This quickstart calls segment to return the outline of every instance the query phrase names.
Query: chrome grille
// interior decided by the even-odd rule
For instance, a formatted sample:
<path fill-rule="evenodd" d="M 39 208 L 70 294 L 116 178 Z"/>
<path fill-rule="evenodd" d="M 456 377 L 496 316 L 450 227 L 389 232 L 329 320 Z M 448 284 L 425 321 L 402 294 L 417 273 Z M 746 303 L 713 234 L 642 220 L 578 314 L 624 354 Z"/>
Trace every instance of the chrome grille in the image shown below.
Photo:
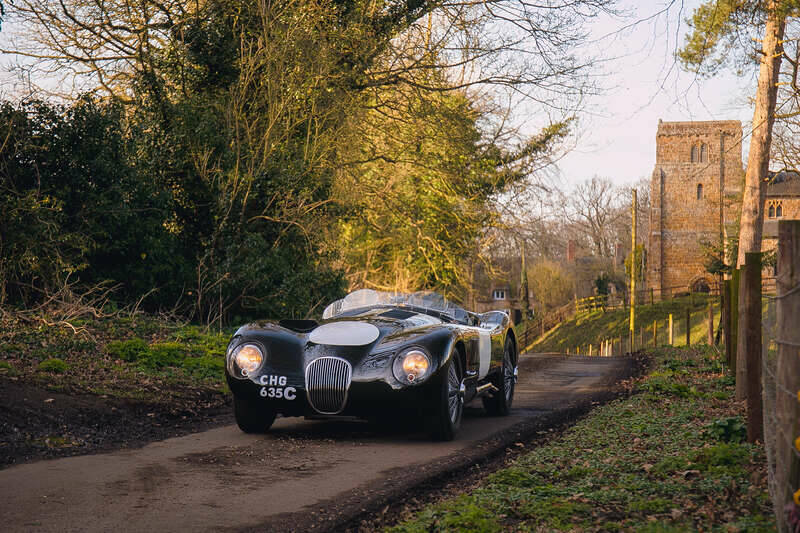
<path fill-rule="evenodd" d="M 310 405 L 321 414 L 337 414 L 344 409 L 351 380 L 352 370 L 350 363 L 343 359 L 336 357 L 320 357 L 309 364 L 306 368 L 305 374 L 307 397 Z"/>

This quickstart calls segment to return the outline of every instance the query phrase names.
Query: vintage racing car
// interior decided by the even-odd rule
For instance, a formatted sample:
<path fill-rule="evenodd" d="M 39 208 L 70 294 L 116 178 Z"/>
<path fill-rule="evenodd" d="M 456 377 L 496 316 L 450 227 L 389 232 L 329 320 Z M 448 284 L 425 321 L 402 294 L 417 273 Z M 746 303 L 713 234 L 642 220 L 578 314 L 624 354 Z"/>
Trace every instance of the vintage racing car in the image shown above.
<path fill-rule="evenodd" d="M 241 327 L 232 338 L 226 353 L 226 378 L 233 395 L 235 418 L 240 428 L 247 433 L 266 432 L 278 415 L 315 417 L 345 415 L 369 418 L 385 416 L 389 413 L 417 417 L 436 439 L 452 440 L 459 428 L 465 404 L 479 397 L 490 414 L 507 415 L 511 407 L 517 377 L 518 347 L 508 314 L 499 310 L 477 315 L 466 311 L 433 292 L 402 294 L 363 289 L 354 292 L 325 308 L 322 321 L 300 320 L 254 323 Z"/>

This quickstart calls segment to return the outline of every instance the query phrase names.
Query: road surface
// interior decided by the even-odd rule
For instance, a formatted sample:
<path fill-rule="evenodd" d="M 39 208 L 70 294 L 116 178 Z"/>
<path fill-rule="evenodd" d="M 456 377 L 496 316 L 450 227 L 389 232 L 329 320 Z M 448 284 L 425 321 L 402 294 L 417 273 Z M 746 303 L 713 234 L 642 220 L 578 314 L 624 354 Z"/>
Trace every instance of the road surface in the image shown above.
<path fill-rule="evenodd" d="M 382 428 L 359 421 L 309 421 L 297 418 L 278 419 L 268 435 L 245 435 L 232 425 L 182 437 L 156 442 L 139 449 L 50 460 L 16 466 L 0 471 L 0 514 L 3 531 L 152 531 L 293 530 L 317 529 L 403 493 L 407 493 L 415 484 L 449 469 L 466 468 L 476 457 L 512 443 L 534 421 L 601 397 L 615 381 L 630 374 L 630 359 L 523 355 L 512 414 L 501 418 L 487 417 L 480 408 L 467 409 L 460 434 L 454 442 L 430 442 L 425 434 Z"/>

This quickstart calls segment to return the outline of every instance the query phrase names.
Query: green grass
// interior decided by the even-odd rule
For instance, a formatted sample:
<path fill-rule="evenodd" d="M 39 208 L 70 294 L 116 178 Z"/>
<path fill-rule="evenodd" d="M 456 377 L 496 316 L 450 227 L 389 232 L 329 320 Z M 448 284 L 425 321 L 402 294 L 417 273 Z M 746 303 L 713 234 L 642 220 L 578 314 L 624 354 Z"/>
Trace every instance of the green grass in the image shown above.
<path fill-rule="evenodd" d="M 653 322 L 657 322 L 657 346 L 668 345 L 668 315 L 673 314 L 673 346 L 686 346 L 686 312 L 688 308 L 691 313 L 690 338 L 692 344 L 707 343 L 707 331 L 708 303 L 710 299 L 714 304 L 714 325 L 715 331 L 719 323 L 720 313 L 718 299 L 704 294 L 694 294 L 657 303 L 637 306 L 636 310 L 635 329 L 637 346 L 640 342 L 640 328 L 644 327 L 644 343 L 648 346 L 653 346 Z M 575 353 L 579 346 L 581 354 L 588 353 L 588 347 L 591 343 L 595 354 L 600 340 L 622 338 L 628 342 L 630 309 L 617 309 L 605 311 L 599 310 L 584 312 L 552 329 L 534 343 L 530 350 L 541 352 L 564 352 Z"/>
<path fill-rule="evenodd" d="M 733 402 L 733 385 L 721 371 L 714 351 L 705 346 L 688 349 L 662 348 L 654 352 L 658 362 L 654 371 L 637 381 L 634 395 L 597 408 L 567 431 L 519 458 L 512 465 L 488 476 L 474 490 L 429 506 L 391 529 L 394 533 L 452 531 L 481 532 L 514 531 L 774 531 L 775 525 L 766 485 L 764 448 L 742 442 L 742 406 Z"/>

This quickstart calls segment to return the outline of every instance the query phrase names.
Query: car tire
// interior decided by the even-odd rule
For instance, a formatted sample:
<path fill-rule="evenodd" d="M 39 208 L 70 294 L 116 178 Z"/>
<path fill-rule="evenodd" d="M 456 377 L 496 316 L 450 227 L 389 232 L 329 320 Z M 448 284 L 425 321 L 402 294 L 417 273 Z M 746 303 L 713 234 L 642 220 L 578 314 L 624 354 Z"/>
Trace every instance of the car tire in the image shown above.
<path fill-rule="evenodd" d="M 464 400 L 463 374 L 459 360 L 454 354 L 442 370 L 438 391 L 435 412 L 430 421 L 431 425 L 430 429 L 432 437 L 437 440 L 450 441 L 454 439 L 457 432 L 460 427 L 463 414 Z"/>
<path fill-rule="evenodd" d="M 502 366 L 501 371 L 491 382 L 499 389 L 492 397 L 483 397 L 483 404 L 486 410 L 490 415 L 497 416 L 505 416 L 509 414 L 512 406 L 516 381 L 516 373 L 515 373 L 517 357 L 515 343 L 509 336 L 505 342 Z"/>
<path fill-rule="evenodd" d="M 254 402 L 234 396 L 234 413 L 237 424 L 243 432 L 252 434 L 265 433 L 273 424 L 277 414 L 275 410 L 269 407 L 263 402 Z"/>

